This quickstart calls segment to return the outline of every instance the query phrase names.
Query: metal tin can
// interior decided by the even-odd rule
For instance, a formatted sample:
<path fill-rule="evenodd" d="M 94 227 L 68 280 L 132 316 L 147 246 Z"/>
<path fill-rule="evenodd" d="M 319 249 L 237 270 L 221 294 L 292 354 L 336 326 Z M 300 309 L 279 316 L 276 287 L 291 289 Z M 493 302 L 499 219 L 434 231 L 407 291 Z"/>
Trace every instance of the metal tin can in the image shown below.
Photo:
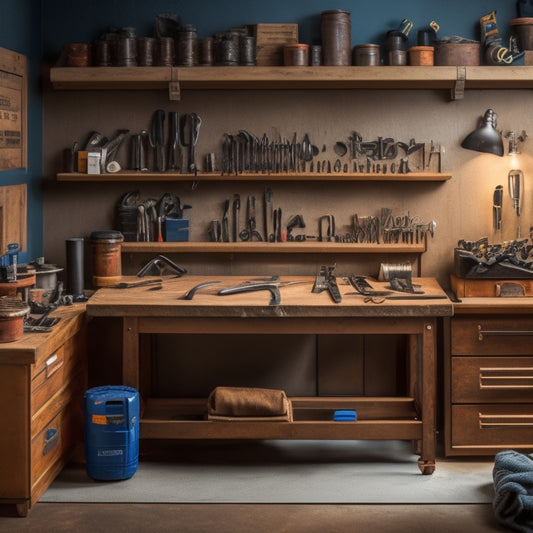
<path fill-rule="evenodd" d="M 353 64 L 359 66 L 376 66 L 380 65 L 380 46 L 376 44 L 362 44 L 360 45 L 356 45 L 353 50 Z"/>
<path fill-rule="evenodd" d="M 182 66 L 194 66 L 198 64 L 198 45 L 197 30 L 195 26 L 191 25 L 185 25 L 177 32 L 176 49 L 176 64 Z"/>
<path fill-rule="evenodd" d="M 154 60 L 156 44 L 156 39 L 149 37 L 137 38 L 137 60 L 139 66 L 151 66 L 154 64 Z"/>
<path fill-rule="evenodd" d="M 120 232 L 112 230 L 104 230 L 102 231 L 95 231 L 91 233 L 90 238 L 93 256 L 93 285 L 96 287 L 103 287 L 117 284 L 120 280 L 122 275 L 121 264 L 121 244 L 124 240 L 123 236 Z"/>
<path fill-rule="evenodd" d="M 321 28 L 323 60 L 323 64 L 327 66 L 347 66 L 351 65 L 351 26 L 350 11 L 340 10 L 330 10 L 322 12 L 321 17 Z"/>
<path fill-rule="evenodd" d="M 322 63 L 322 47 L 319 45 L 312 45 L 310 48 L 310 65 L 313 66 L 320 66 Z"/>
<path fill-rule="evenodd" d="M 288 44 L 284 46 L 284 66 L 308 66 L 309 60 L 309 46 L 306 44 Z"/>

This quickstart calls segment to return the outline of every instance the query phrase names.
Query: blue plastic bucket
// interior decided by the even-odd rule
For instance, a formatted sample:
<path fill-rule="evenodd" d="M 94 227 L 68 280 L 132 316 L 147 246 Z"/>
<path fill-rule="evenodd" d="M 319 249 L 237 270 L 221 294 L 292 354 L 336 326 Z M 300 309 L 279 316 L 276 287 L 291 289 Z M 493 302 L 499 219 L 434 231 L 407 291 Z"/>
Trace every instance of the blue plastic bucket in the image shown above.
<path fill-rule="evenodd" d="M 103 386 L 89 389 L 84 396 L 84 413 L 85 452 L 87 475 L 96 480 L 113 480 L 128 479 L 134 475 L 138 467 L 139 443 L 139 394 L 137 390 L 131 387 L 121 386 Z"/>

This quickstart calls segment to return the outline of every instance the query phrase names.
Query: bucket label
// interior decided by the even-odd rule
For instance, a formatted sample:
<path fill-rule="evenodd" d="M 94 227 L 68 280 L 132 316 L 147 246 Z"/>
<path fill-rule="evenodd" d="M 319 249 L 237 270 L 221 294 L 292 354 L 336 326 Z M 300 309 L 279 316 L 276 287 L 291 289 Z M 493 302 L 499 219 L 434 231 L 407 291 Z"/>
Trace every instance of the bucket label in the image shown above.
<path fill-rule="evenodd" d="M 92 423 L 100 425 L 106 425 L 107 423 L 107 417 L 104 415 L 93 414 L 92 417 Z"/>
<path fill-rule="evenodd" d="M 97 452 L 97 456 L 101 457 L 122 456 L 124 453 L 122 449 L 98 449 Z"/>
<path fill-rule="evenodd" d="M 92 414 L 92 423 L 100 425 L 120 425 L 124 424 L 125 420 L 124 415 L 106 415 Z"/>

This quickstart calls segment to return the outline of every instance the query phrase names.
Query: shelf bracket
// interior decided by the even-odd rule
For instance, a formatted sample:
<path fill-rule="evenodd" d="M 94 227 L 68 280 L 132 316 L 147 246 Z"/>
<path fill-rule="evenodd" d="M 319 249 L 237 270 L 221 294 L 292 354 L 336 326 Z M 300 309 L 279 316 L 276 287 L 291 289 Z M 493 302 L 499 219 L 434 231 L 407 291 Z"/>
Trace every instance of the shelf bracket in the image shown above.
<path fill-rule="evenodd" d="M 464 95 L 466 75 L 466 68 L 463 66 L 457 66 L 457 77 L 455 81 L 454 86 L 451 91 L 451 99 L 456 100 L 463 99 Z"/>
<path fill-rule="evenodd" d="M 174 101 L 179 101 L 181 98 L 180 90 L 180 86 L 178 78 L 178 69 L 174 67 L 171 67 L 171 80 L 169 83 L 169 100 Z"/>

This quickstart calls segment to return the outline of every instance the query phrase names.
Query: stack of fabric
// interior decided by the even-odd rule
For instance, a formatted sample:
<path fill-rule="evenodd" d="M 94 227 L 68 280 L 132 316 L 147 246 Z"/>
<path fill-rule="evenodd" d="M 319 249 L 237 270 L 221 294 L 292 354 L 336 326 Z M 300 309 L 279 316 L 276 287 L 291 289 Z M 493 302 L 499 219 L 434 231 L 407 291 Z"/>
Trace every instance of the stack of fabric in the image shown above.
<path fill-rule="evenodd" d="M 533 533 L 533 454 L 526 455 L 510 450 L 498 453 L 495 457 L 495 462 L 493 470 L 493 477 L 495 494 L 493 504 L 495 514 L 500 523 L 514 530 L 529 533 Z"/>

